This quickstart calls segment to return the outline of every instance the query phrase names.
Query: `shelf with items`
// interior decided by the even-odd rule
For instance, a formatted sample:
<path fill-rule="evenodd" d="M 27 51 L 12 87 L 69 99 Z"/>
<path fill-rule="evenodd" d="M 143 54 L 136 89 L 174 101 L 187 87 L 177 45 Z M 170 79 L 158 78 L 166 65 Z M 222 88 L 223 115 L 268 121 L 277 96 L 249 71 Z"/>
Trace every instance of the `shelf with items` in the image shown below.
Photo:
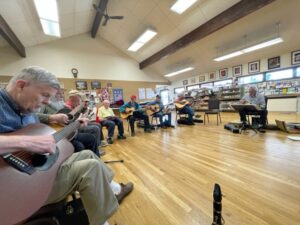
<path fill-rule="evenodd" d="M 243 94 L 243 88 L 241 87 L 227 87 L 225 88 L 221 88 L 220 91 L 219 98 L 218 98 L 220 101 L 220 111 L 225 112 L 233 112 L 234 110 L 231 106 L 231 104 L 235 103 L 239 103 L 239 100 L 242 98 Z"/>

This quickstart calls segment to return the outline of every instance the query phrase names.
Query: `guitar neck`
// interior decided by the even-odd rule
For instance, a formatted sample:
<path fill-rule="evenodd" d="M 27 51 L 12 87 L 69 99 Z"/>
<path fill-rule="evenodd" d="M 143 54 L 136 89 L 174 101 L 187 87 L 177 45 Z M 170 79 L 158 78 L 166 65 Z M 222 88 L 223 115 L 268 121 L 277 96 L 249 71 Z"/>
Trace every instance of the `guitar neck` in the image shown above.
<path fill-rule="evenodd" d="M 53 134 L 54 140 L 55 138 L 56 143 L 63 139 L 63 138 L 68 136 L 75 130 L 80 126 L 80 122 L 78 121 L 76 121 L 68 125 L 61 130 Z"/>

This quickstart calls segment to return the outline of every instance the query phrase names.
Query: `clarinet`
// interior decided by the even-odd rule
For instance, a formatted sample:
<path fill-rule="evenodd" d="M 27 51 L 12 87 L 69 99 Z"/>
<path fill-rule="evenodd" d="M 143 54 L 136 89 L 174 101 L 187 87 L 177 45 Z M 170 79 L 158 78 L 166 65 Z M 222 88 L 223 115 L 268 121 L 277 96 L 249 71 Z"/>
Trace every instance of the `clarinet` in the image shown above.
<path fill-rule="evenodd" d="M 216 183 L 214 186 L 213 197 L 213 221 L 212 225 L 223 225 L 226 223 L 223 221 L 222 214 L 222 194 L 220 185 Z"/>

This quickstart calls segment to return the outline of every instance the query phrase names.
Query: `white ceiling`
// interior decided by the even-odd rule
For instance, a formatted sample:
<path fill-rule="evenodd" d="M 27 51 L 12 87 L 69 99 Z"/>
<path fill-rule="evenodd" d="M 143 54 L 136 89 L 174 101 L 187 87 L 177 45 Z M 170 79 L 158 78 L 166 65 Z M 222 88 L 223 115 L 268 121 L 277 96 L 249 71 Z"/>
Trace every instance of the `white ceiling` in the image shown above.
<path fill-rule="evenodd" d="M 186 66 L 194 66 L 196 70 L 168 79 L 172 81 L 200 74 L 266 57 L 275 56 L 300 48 L 300 31 L 299 27 L 300 17 L 298 16 L 300 8 L 300 0 L 276 0 L 276 1 L 193 44 L 149 66 L 152 70 L 161 75 L 171 72 Z M 140 62 L 152 55 L 233 5 L 240 0 L 200 0 L 184 13 L 180 15 L 168 10 L 176 0 L 108 0 L 108 15 L 124 15 L 124 20 L 109 20 L 106 27 L 100 26 L 96 38 L 103 38 L 135 60 Z M 0 12 L 25 47 L 32 46 L 51 41 L 58 40 L 43 34 L 32 0 L 0 0 Z M 98 4 L 100 0 L 58 0 L 62 38 L 90 32 L 95 15 L 93 4 Z M 218 63 L 212 60 L 218 55 L 234 50 L 252 42 L 258 42 L 277 34 L 276 23 L 280 22 L 279 34 L 285 40 L 281 44 Z M 128 52 L 127 48 L 148 26 L 158 31 L 158 35 L 137 52 Z M 0 35 L 0 47 L 7 44 Z"/>

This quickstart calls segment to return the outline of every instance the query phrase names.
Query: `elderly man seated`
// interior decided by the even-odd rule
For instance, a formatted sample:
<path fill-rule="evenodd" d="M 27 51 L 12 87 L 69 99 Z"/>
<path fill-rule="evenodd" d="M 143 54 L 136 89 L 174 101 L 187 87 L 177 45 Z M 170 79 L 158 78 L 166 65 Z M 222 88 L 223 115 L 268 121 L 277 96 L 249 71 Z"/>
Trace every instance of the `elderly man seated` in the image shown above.
<path fill-rule="evenodd" d="M 240 120 L 243 122 L 246 122 L 246 115 L 254 115 L 252 114 L 258 115 L 260 116 L 259 121 L 259 125 L 263 128 L 267 127 L 266 126 L 266 120 L 267 114 L 265 98 L 263 95 L 258 92 L 256 87 L 254 86 L 250 86 L 248 92 L 248 94 L 245 94 L 243 98 L 240 101 L 241 104 L 250 104 L 255 105 L 260 109 L 255 111 L 250 111 L 246 109 L 242 110 L 239 111 L 240 116 Z"/>
<path fill-rule="evenodd" d="M 116 117 L 113 111 L 110 107 L 110 103 L 109 100 L 104 100 L 103 102 L 103 106 L 101 106 L 98 110 L 98 111 L 97 115 L 100 121 L 101 125 L 107 127 L 108 129 L 108 137 L 107 141 L 110 145 L 111 144 L 113 143 L 113 139 L 115 126 L 116 124 L 118 127 L 118 131 L 119 133 L 117 138 L 120 139 L 126 139 L 126 137 L 124 135 L 124 131 L 123 122 L 120 118 Z"/>

